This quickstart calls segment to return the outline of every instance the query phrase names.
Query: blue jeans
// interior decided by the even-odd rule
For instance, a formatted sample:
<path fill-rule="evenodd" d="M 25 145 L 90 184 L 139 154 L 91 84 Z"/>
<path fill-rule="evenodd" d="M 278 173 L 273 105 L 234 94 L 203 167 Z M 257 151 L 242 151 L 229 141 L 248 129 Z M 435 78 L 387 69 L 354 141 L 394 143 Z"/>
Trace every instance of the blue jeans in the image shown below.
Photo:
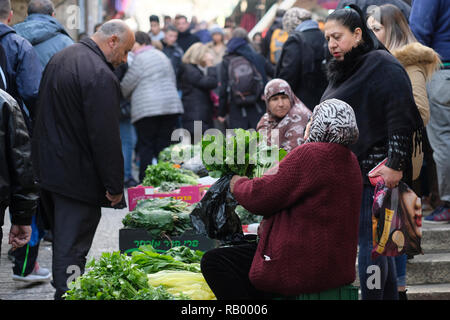
<path fill-rule="evenodd" d="M 396 270 L 397 276 L 397 285 L 400 287 L 405 287 L 406 285 L 406 271 L 407 259 L 408 259 L 406 254 L 403 254 L 403 255 L 395 257 Z"/>
<path fill-rule="evenodd" d="M 398 300 L 397 279 L 395 261 L 393 257 L 380 256 L 376 259 L 372 261 L 371 254 L 373 248 L 372 231 L 372 211 L 374 191 L 374 187 L 370 186 L 364 186 L 362 204 L 360 212 L 359 233 L 359 244 L 358 267 L 362 298 L 362 300 Z"/>
<path fill-rule="evenodd" d="M 135 129 L 133 124 L 129 120 L 125 120 L 120 122 L 120 133 L 122 144 L 122 148 L 124 160 L 124 180 L 126 181 L 133 178 L 132 173 L 132 162 L 133 152 L 135 148 L 137 141 L 137 137 Z"/>

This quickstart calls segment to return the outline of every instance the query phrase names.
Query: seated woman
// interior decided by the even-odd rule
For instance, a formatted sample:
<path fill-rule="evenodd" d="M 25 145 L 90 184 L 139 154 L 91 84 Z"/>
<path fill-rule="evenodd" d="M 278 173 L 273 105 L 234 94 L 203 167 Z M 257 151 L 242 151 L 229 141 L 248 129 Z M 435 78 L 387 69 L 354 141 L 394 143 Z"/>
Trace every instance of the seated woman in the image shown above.
<path fill-rule="evenodd" d="M 266 85 L 264 94 L 267 108 L 267 112 L 261 119 L 257 127 L 257 131 L 267 135 L 267 141 L 270 146 L 272 139 L 279 140 L 277 144 L 279 147 L 284 149 L 289 153 L 297 147 L 304 143 L 304 135 L 306 126 L 312 114 L 312 113 L 294 94 L 290 86 L 285 80 L 279 79 L 274 79 Z M 278 132 L 273 131 L 276 128 Z"/>
<path fill-rule="evenodd" d="M 249 211 L 264 217 L 260 230 L 260 242 L 215 249 L 207 252 L 202 259 L 201 266 L 202 272 L 211 289 L 219 300 L 240 299 L 267 299 L 275 294 L 289 296 L 319 292 L 350 284 L 355 280 L 355 264 L 357 251 L 359 212 L 362 196 L 362 178 L 357 158 L 348 147 L 358 140 L 359 134 L 353 109 L 343 101 L 333 99 L 322 102 L 315 110 L 305 133 L 306 143 L 296 148 L 276 167 L 269 171 L 261 178 L 250 179 L 237 176 L 233 177 L 230 187 L 237 201 Z"/>

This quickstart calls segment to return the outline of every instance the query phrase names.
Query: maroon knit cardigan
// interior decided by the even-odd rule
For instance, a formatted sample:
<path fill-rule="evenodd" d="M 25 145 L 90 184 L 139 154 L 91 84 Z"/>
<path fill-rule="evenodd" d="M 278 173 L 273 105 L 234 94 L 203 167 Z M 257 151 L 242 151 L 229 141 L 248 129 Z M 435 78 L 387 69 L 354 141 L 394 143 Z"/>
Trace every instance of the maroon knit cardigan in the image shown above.
<path fill-rule="evenodd" d="M 242 178 L 236 182 L 233 192 L 237 201 L 249 211 L 265 217 L 263 230 L 249 275 L 252 284 L 260 290 L 287 295 L 298 295 L 304 293 L 315 293 L 353 283 L 355 279 L 355 266 L 357 250 L 359 215 L 363 188 L 361 171 L 356 157 L 348 148 L 338 144 L 324 143 L 308 143 L 296 148 L 280 163 L 277 173 L 254 179 Z"/>

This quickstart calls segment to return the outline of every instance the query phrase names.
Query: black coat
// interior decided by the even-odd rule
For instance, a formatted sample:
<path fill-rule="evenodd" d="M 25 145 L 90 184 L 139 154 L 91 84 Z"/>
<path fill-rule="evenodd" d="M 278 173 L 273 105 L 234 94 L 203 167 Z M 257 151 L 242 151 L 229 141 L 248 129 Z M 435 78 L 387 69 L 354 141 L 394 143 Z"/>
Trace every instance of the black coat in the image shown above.
<path fill-rule="evenodd" d="M 211 91 L 218 87 L 217 76 L 213 74 L 214 68 L 208 68 L 208 73 L 206 76 L 196 65 L 190 64 L 182 64 L 181 69 L 181 77 L 182 101 L 184 109 L 184 113 L 182 117 L 183 123 L 183 127 L 193 133 L 193 121 L 203 121 L 203 131 L 204 131 L 212 127 L 213 109 L 213 103 L 211 97 Z"/>
<path fill-rule="evenodd" d="M 184 53 L 195 43 L 200 42 L 200 41 L 199 37 L 194 34 L 192 34 L 190 29 L 182 33 L 180 32 L 179 31 L 177 43 L 180 46 Z"/>
<path fill-rule="evenodd" d="M 12 219 L 12 223 L 16 225 L 31 225 L 32 216 L 35 212 L 38 198 L 37 189 L 34 181 L 31 157 L 31 144 L 26 125 L 20 108 L 15 100 L 8 94 L 4 91 L 0 90 L 0 228 L 3 224 L 5 210 L 8 206 Z"/>
<path fill-rule="evenodd" d="M 111 203 L 105 198 L 106 190 L 114 196 L 123 193 L 124 167 L 119 129 L 120 107 L 120 84 L 105 56 L 93 40 L 88 39 L 67 48 L 55 55 L 50 61 L 43 75 L 38 102 L 38 111 L 33 139 L 33 163 L 38 181 L 43 189 L 80 201 L 94 205 L 108 207 Z"/>
<path fill-rule="evenodd" d="M 327 43 L 322 31 L 318 29 L 312 29 L 301 32 L 296 31 L 290 36 L 284 45 L 281 56 L 276 68 L 275 77 L 280 78 L 288 82 L 295 94 L 310 110 L 314 110 L 315 106 L 318 105 L 323 94 L 328 85 L 328 81 L 326 76 L 325 67 L 323 63 L 326 57 Z"/>

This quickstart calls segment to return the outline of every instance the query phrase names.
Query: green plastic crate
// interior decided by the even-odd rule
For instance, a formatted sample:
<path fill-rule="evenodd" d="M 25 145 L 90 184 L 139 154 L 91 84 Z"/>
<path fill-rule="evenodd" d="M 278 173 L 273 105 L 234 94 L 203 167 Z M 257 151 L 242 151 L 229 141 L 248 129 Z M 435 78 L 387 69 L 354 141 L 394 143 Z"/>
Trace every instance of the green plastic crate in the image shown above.
<path fill-rule="evenodd" d="M 359 300 L 358 288 L 351 285 L 345 286 L 320 292 L 321 293 L 308 294 L 304 294 L 297 296 L 282 297 L 278 297 L 274 300 Z"/>

